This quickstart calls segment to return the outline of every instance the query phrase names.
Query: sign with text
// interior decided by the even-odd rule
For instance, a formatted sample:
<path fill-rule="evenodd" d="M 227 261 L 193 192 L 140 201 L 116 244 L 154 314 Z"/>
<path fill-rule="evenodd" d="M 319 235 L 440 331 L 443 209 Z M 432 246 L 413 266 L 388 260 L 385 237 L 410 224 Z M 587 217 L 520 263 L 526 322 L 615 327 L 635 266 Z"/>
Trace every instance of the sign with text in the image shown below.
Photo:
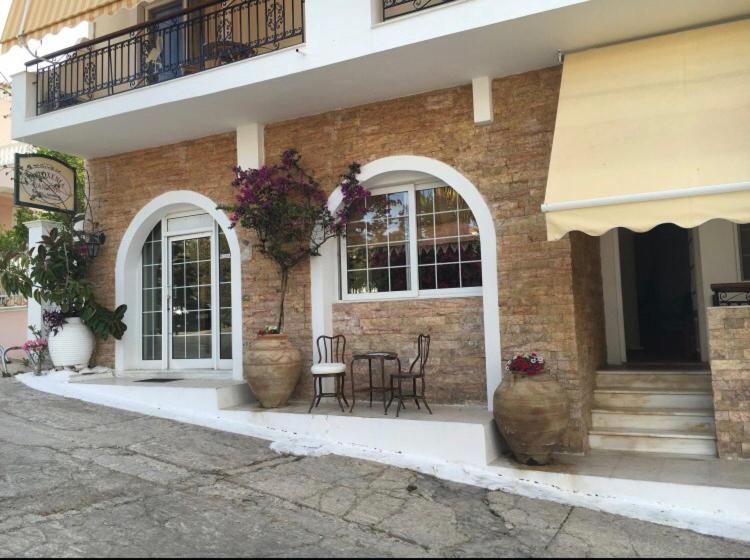
<path fill-rule="evenodd" d="M 15 158 L 15 205 L 22 206 L 53 212 L 62 212 L 74 214 L 78 211 L 76 170 L 64 162 L 52 157 L 38 154 L 17 154 Z"/>

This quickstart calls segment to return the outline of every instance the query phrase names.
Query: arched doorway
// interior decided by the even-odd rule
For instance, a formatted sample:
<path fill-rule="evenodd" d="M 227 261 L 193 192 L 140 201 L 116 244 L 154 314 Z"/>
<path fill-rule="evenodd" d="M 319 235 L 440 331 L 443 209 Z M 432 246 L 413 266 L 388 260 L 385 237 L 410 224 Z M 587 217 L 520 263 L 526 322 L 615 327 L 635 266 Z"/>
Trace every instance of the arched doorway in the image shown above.
<path fill-rule="evenodd" d="M 481 288 L 484 331 L 486 388 L 488 407 L 492 408 L 492 398 L 502 376 L 498 296 L 496 233 L 491 213 L 479 191 L 466 177 L 445 163 L 429 158 L 418 156 L 393 156 L 374 161 L 362 167 L 360 179 L 367 188 L 375 192 L 389 192 L 394 185 L 399 186 L 396 190 L 403 191 L 402 185 L 411 184 L 418 192 L 420 184 L 425 185 L 431 182 L 452 187 L 474 217 L 480 234 L 482 283 Z M 331 243 L 323 247 L 322 256 L 311 260 L 312 314 L 313 340 L 319 335 L 332 332 L 332 304 L 342 298 L 340 288 L 342 282 L 332 282 L 332 271 L 339 270 L 338 251 L 336 245 Z M 329 207 L 333 212 L 340 204 L 343 198 L 338 188 L 329 198 Z"/>
<path fill-rule="evenodd" d="M 129 328 L 122 340 L 116 343 L 115 358 L 117 370 L 206 370 L 231 372 L 234 378 L 242 379 L 242 319 L 240 245 L 227 217 L 208 197 L 191 191 L 174 191 L 157 197 L 141 209 L 128 227 L 119 246 L 115 270 L 116 305 L 128 305 L 125 321 Z"/>

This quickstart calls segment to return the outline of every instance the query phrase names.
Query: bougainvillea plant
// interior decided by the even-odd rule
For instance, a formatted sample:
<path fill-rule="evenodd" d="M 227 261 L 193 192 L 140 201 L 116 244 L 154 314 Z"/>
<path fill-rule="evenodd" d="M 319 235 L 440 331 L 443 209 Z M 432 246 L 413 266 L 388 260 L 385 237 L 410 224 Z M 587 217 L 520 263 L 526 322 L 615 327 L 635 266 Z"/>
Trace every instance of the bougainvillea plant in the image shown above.
<path fill-rule="evenodd" d="M 510 372 L 518 373 L 532 376 L 537 375 L 544 370 L 545 362 L 544 358 L 535 352 L 517 355 L 506 363 L 506 370 Z"/>
<path fill-rule="evenodd" d="M 320 185 L 300 164 L 301 155 L 295 150 L 290 148 L 283 155 L 279 163 L 246 170 L 235 167 L 236 177 L 232 184 L 237 190 L 235 205 L 223 208 L 230 211 L 232 226 L 240 225 L 253 231 L 257 238 L 259 250 L 274 261 L 279 271 L 281 283 L 278 317 L 276 333 L 284 332 L 284 304 L 287 292 L 290 271 L 305 259 L 320 255 L 320 249 L 326 241 L 343 233 L 350 216 L 363 209 L 370 194 L 356 179 L 361 169 L 358 164 L 352 162 L 347 173 L 341 177 L 340 183 L 342 202 L 335 212 L 330 211 L 327 204 L 328 196 Z"/>

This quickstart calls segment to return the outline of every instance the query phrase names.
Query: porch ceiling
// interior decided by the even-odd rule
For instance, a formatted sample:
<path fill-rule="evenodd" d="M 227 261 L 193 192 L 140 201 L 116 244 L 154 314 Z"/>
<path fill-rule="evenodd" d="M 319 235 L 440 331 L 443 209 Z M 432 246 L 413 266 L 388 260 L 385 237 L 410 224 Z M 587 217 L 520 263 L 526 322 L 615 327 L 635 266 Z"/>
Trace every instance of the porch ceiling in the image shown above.
<path fill-rule="evenodd" d="M 750 15 L 748 0 L 680 0 L 596 0 L 578 4 L 361 57 L 253 83 L 253 74 L 262 57 L 283 68 L 300 68 L 299 60 L 313 44 L 303 47 L 301 55 L 293 49 L 245 61 L 113 97 L 27 119 L 13 133 L 20 134 L 17 139 L 92 158 L 122 153 L 235 130 L 238 125 L 249 122 L 269 123 L 469 83 L 476 76 L 502 77 L 557 64 L 557 50 L 567 52 Z"/>

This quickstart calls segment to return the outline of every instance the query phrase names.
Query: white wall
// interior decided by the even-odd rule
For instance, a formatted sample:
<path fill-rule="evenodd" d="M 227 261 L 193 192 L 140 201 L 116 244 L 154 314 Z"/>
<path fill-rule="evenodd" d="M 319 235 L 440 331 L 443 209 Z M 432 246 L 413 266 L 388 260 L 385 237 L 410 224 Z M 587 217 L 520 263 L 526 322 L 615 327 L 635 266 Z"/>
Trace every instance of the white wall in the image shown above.
<path fill-rule="evenodd" d="M 738 233 L 736 225 L 726 220 L 713 220 L 696 228 L 695 243 L 697 254 L 696 260 L 699 264 L 697 278 L 699 308 L 699 325 L 701 354 L 705 362 L 708 358 L 708 348 L 706 308 L 712 306 L 712 292 L 710 287 L 712 283 L 735 282 L 741 280 Z"/>

